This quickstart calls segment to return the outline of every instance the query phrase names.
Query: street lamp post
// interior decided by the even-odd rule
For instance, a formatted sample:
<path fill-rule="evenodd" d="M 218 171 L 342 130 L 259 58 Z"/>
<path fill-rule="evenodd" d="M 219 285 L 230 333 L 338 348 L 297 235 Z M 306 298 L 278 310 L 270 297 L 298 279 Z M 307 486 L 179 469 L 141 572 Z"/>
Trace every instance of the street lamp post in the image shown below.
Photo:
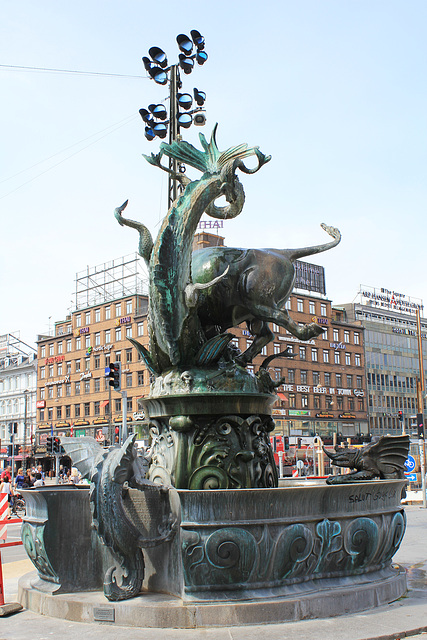
<path fill-rule="evenodd" d="M 180 51 L 179 58 L 179 63 L 168 66 L 167 56 L 163 50 L 156 46 L 149 49 L 149 57 L 142 57 L 144 66 L 150 78 L 158 84 L 163 85 L 169 84 L 169 120 L 167 120 L 166 108 L 160 104 L 150 104 L 147 109 L 140 109 L 139 112 L 145 124 L 145 137 L 151 142 L 156 136 L 162 139 L 166 137 L 169 125 L 169 145 L 180 138 L 180 127 L 187 128 L 194 124 L 202 127 L 206 122 L 203 106 L 206 97 L 205 93 L 194 88 L 193 93 L 196 106 L 192 109 L 193 101 L 192 95 L 179 93 L 182 86 L 180 75 L 180 68 L 186 76 L 192 72 L 195 60 L 200 66 L 204 64 L 208 57 L 204 49 L 205 41 L 203 36 L 197 30 L 191 30 L 191 38 L 184 34 L 179 34 L 176 39 Z M 168 209 L 178 196 L 178 191 L 182 184 L 177 178 L 178 174 L 185 172 L 185 166 L 173 158 L 169 158 Z M 193 46 L 197 48 L 193 54 Z M 180 112 L 181 107 L 185 112 Z"/>
<path fill-rule="evenodd" d="M 26 453 L 27 435 L 27 411 L 28 399 L 29 389 L 24 389 L 24 421 L 23 444 L 23 464 L 22 462 L 24 476 L 26 475 L 27 459 Z"/>

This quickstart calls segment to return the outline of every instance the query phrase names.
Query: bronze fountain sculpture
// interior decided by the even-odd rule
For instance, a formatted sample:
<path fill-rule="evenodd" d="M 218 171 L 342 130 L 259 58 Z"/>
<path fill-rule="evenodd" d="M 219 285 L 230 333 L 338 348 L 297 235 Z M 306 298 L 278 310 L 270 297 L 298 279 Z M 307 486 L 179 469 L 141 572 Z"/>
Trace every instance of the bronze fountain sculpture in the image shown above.
<path fill-rule="evenodd" d="M 335 452 L 335 463 L 355 465 L 364 475 L 352 474 L 353 482 L 328 486 L 323 482 L 296 482 L 280 487 L 268 434 L 275 428 L 272 413 L 277 384 L 267 372 L 268 357 L 256 375 L 246 367 L 273 337 L 267 323 L 276 322 L 304 341 L 323 331 L 316 323 L 299 327 L 283 307 L 294 286 L 294 259 L 331 249 L 341 241 L 338 229 L 321 225 L 334 240 L 326 244 L 297 250 L 212 248 L 192 252 L 193 237 L 202 214 L 225 219 L 240 215 L 245 195 L 236 170 L 252 175 L 271 160 L 256 148 L 242 144 L 221 153 L 216 145 L 216 126 L 209 143 L 200 135 L 202 151 L 184 141 L 161 145 L 160 153 L 146 158 L 152 165 L 163 169 L 162 156 L 171 157 L 203 173 L 195 182 L 178 175 L 185 189 L 169 209 L 155 241 L 144 224 L 122 217 L 127 201 L 114 214 L 119 223 L 139 231 L 139 252 L 149 267 L 149 348 L 131 339 L 153 376 L 150 395 L 142 401 L 151 437 L 151 448 L 142 456 L 135 448 L 133 435 L 122 445 L 105 450 L 89 438 L 62 438 L 62 445 L 90 484 L 90 497 L 83 488 L 48 488 L 24 492 L 29 507 L 23 528 L 23 542 L 38 571 L 38 580 L 21 584 L 21 602 L 34 609 L 53 598 L 62 614 L 72 598 L 76 619 L 99 619 L 90 594 L 103 588 L 110 614 L 120 625 L 197 627 L 218 624 L 219 612 L 232 617 L 234 625 L 339 614 L 343 605 L 352 612 L 390 601 L 405 593 L 405 575 L 390 562 L 402 539 L 406 521 L 399 500 L 405 483 L 398 470 L 407 443 L 400 442 L 396 473 L 386 471 L 382 460 L 375 457 L 375 446 L 358 458 Z M 83 575 L 63 552 L 69 547 L 69 533 L 59 516 L 65 502 L 65 493 L 81 530 L 78 549 L 79 563 L 91 568 Z M 254 341 L 242 354 L 234 347 L 229 330 L 245 321 Z M 164 607 L 151 603 L 149 594 L 165 594 Z M 248 169 L 243 160 L 252 156 L 258 161 L 255 169 Z M 229 204 L 222 209 L 214 204 L 223 195 Z M 130 614 L 122 601 L 135 603 Z M 375 460 L 380 473 L 372 472 Z M 384 480 L 370 479 L 383 473 Z"/>

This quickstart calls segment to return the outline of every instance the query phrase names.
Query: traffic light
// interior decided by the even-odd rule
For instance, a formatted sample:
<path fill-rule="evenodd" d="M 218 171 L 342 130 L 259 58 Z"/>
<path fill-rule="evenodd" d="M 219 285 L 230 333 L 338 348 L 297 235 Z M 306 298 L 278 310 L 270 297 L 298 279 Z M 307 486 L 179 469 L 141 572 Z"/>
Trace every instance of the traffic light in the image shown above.
<path fill-rule="evenodd" d="M 287 451 L 289 450 L 289 438 L 290 437 L 286 436 L 284 438 L 284 450 Z"/>
<path fill-rule="evenodd" d="M 60 440 L 57 436 L 53 440 L 53 453 L 56 454 L 60 454 L 62 448 Z"/>
<path fill-rule="evenodd" d="M 119 362 L 114 363 L 110 363 L 108 376 L 109 378 L 109 386 L 113 387 L 115 390 L 120 391 L 121 387 L 121 366 Z"/>
<path fill-rule="evenodd" d="M 417 414 L 417 432 L 418 438 L 424 438 L 424 429 L 423 414 Z"/>
<path fill-rule="evenodd" d="M 400 422 L 403 422 L 403 413 L 402 411 L 398 411 L 398 418 Z"/>
<path fill-rule="evenodd" d="M 48 436 L 47 439 L 46 444 L 47 442 L 47 453 L 53 453 L 54 451 L 54 439 L 52 436 Z"/>

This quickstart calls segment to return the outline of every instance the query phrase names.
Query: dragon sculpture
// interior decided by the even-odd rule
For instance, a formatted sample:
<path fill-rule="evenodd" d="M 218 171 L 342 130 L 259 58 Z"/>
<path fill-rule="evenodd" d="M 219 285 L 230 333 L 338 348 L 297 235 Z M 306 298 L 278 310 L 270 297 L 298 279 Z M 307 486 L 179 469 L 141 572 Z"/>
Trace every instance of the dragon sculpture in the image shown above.
<path fill-rule="evenodd" d="M 90 499 L 93 525 L 99 537 L 117 559 L 117 564 L 108 568 L 104 578 L 104 594 L 111 602 L 127 599 L 137 595 L 141 591 L 144 575 L 144 560 L 141 548 L 153 546 L 170 541 L 175 534 L 175 523 L 169 504 L 169 493 L 171 489 L 144 479 L 149 461 L 138 453 L 134 443 L 137 434 L 132 434 L 121 447 L 117 446 L 105 450 L 91 437 L 72 438 L 62 437 L 61 444 L 83 477 L 90 481 Z M 129 487 L 155 494 L 157 526 L 157 536 L 144 536 L 131 518 L 129 507 Z M 117 579 L 117 574 L 121 574 L 121 584 Z"/>
<path fill-rule="evenodd" d="M 205 212 L 212 217 L 227 219 L 236 217 L 242 209 L 244 201 L 243 188 L 235 173 L 238 168 L 246 173 L 253 173 L 271 159 L 256 149 L 241 145 L 220 154 L 215 141 L 216 126 L 209 145 L 201 133 L 200 138 L 204 150 L 204 154 L 186 142 L 162 143 L 160 155 L 144 156 L 152 164 L 166 170 L 161 164 L 162 153 L 204 172 L 200 180 L 191 183 L 182 175 L 178 178 L 186 184 L 185 191 L 171 207 L 155 242 L 144 224 L 125 218 L 122 214 L 127 202 L 115 210 L 115 216 L 120 224 L 136 229 L 139 233 L 139 251 L 150 270 L 150 352 L 132 340 L 153 373 L 159 374 L 172 366 L 192 366 L 206 363 L 206 353 L 213 353 L 217 359 L 227 347 L 230 337 L 225 331 L 245 321 L 254 339 L 250 347 L 244 352 L 233 357 L 235 363 L 246 366 L 274 337 L 267 323 L 272 322 L 284 327 L 301 340 L 307 340 L 322 333 L 323 329 L 316 323 L 300 326 L 294 322 L 283 307 L 292 290 L 295 279 L 294 263 L 296 259 L 328 250 L 340 242 L 341 236 L 339 230 L 322 223 L 322 227 L 334 240 L 318 246 L 298 249 L 244 249 L 224 247 L 205 248 L 192 253 L 193 236 L 201 216 Z M 257 156 L 258 166 L 254 169 L 247 169 L 241 159 L 251 155 Z M 215 206 L 215 199 L 224 194 L 229 205 L 223 208 Z"/>
<path fill-rule="evenodd" d="M 369 480 L 376 478 L 385 479 L 404 479 L 404 463 L 408 456 L 410 439 L 406 434 L 401 436 L 382 436 L 377 440 L 359 449 L 355 448 L 346 448 L 336 447 L 335 453 L 330 453 L 324 448 L 325 453 L 332 460 L 332 464 L 353 469 L 352 473 L 331 476 L 326 480 L 327 484 L 351 483 Z"/>

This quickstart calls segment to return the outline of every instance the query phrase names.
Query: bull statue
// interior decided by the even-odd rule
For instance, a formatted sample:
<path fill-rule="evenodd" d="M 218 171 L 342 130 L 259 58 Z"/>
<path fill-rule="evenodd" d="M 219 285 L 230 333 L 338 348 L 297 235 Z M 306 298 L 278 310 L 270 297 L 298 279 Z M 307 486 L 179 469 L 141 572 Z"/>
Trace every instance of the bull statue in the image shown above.
<path fill-rule="evenodd" d="M 302 340 L 308 340 L 322 333 L 323 328 L 314 322 L 300 327 L 283 307 L 292 292 L 295 279 L 294 260 L 326 251 L 338 245 L 341 239 L 341 235 L 338 229 L 322 223 L 321 227 L 334 239 L 328 243 L 300 249 L 247 249 L 219 246 L 196 250 L 192 255 L 191 268 L 192 283 L 187 286 L 185 292 L 188 306 L 197 306 L 197 312 L 207 340 L 245 321 L 254 339 L 249 348 L 234 359 L 244 367 L 275 337 L 267 323 L 272 322 L 287 329 L 294 336 Z M 115 210 L 114 215 L 120 224 L 136 229 L 139 233 L 139 255 L 149 264 L 153 243 L 150 232 L 144 224 L 123 217 L 122 212 L 127 205 L 127 201 Z"/>

